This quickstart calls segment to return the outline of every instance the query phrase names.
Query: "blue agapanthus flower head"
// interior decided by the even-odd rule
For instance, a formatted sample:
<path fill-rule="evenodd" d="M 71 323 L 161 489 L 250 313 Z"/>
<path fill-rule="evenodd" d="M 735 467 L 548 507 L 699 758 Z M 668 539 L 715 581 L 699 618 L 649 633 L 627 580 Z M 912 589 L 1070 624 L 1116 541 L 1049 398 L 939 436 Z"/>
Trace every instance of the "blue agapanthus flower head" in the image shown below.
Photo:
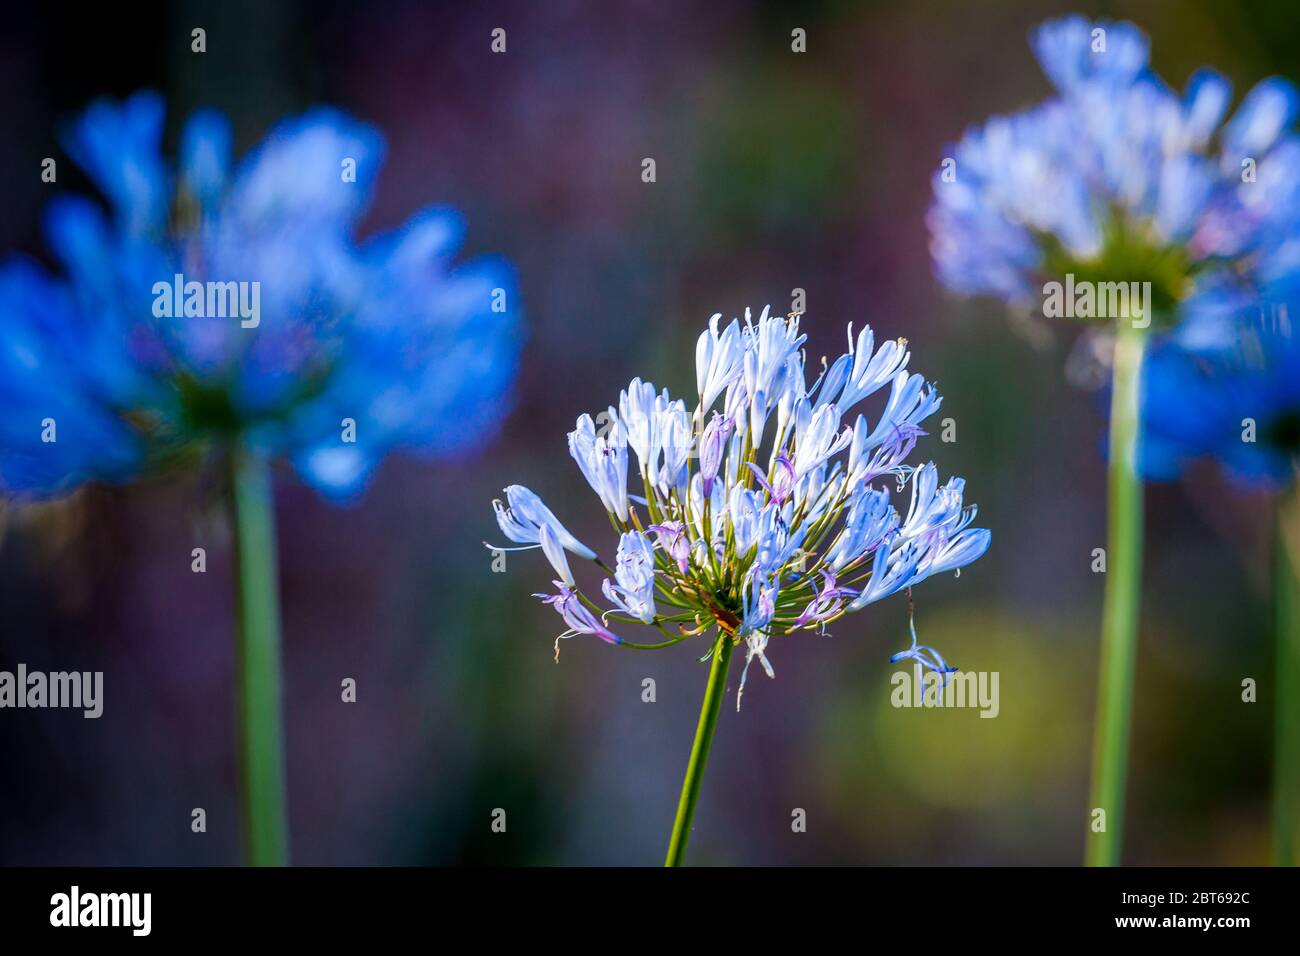
<path fill-rule="evenodd" d="M 716 314 L 696 344 L 696 400 L 689 405 L 637 377 L 603 413 L 580 416 L 568 438 L 569 451 L 619 535 L 613 567 L 570 533 L 532 490 L 512 484 L 494 505 L 502 534 L 518 546 L 542 549 L 555 571 L 556 594 L 537 595 L 559 612 L 568 626 L 559 639 L 587 633 L 618 646 L 661 647 L 685 641 L 715 627 L 746 650 L 746 668 L 756 658 L 771 677 L 766 651 L 770 638 L 806 630 L 823 631 L 827 624 L 943 572 L 957 571 L 985 554 L 991 533 L 972 526 L 976 507 L 964 505 L 964 480 L 941 482 L 933 462 L 916 468 L 905 462 L 941 400 L 934 386 L 906 368 L 911 354 L 902 338 L 877 344 L 870 327 L 848 337 L 848 350 L 808 385 L 799 316 L 773 316 L 766 310 L 722 327 Z M 609 575 L 602 582 L 603 609 L 579 587 L 567 554 L 594 561 Z M 652 625 L 666 639 L 654 644 L 629 644 L 620 633 L 628 625 Z M 873 423 L 858 406 L 877 392 L 887 392 Z M 910 505 L 901 514 L 890 499 L 911 483 Z"/>
<path fill-rule="evenodd" d="M 1229 80 L 1209 69 L 1198 71 L 1180 96 L 1148 67 L 1148 39 L 1134 25 L 1072 17 L 1041 24 L 1031 35 L 1031 46 L 1057 93 L 1021 113 L 995 117 L 967 131 L 933 179 L 934 201 L 928 216 L 936 274 L 950 289 L 969 294 L 990 294 L 1025 307 L 1041 297 L 1044 283 L 1071 274 L 1082 282 L 1150 281 L 1152 311 L 1166 323 L 1198 311 L 1229 313 L 1292 280 L 1300 260 L 1300 141 L 1292 129 L 1297 107 L 1296 90 L 1283 79 L 1267 79 L 1254 86 L 1227 120 L 1232 95 Z"/>
<path fill-rule="evenodd" d="M 1300 304 L 1294 302 L 1253 308 L 1235 318 L 1219 344 L 1193 347 L 1172 337 L 1159 342 L 1148 357 L 1144 372 L 1142 468 L 1149 477 L 1174 478 L 1197 460 L 1216 460 L 1233 480 L 1245 486 L 1276 489 L 1292 485 L 1300 472 L 1300 332 L 1293 324 L 1300 315 Z"/>
<path fill-rule="evenodd" d="M 425 208 L 396 231 L 360 240 L 355 230 L 373 192 L 385 145 L 376 130 L 329 108 L 280 122 L 242 161 L 234 161 L 229 121 L 213 111 L 197 112 L 182 128 L 175 163 L 163 156 L 164 103 L 148 91 L 121 102 L 97 101 L 65 131 L 66 150 L 108 200 L 108 207 L 83 197 L 59 197 L 48 206 L 45 223 L 48 242 L 62 269 L 60 278 L 23 259 L 0 265 L 0 398 L 5 402 L 0 487 L 19 494 L 48 495 L 94 479 L 119 481 L 230 440 L 290 461 L 302 478 L 329 496 L 345 497 L 361 489 L 377 463 L 392 449 L 444 455 L 484 442 L 504 413 L 521 340 L 514 273 L 502 259 L 454 260 L 465 226 L 450 208 Z"/>

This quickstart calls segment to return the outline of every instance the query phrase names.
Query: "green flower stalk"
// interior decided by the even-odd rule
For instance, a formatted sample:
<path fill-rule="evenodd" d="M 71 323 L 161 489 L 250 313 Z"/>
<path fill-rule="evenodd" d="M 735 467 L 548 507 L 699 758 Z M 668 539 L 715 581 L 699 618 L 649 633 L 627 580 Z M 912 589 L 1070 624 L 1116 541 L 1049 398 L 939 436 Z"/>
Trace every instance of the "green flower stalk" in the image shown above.
<path fill-rule="evenodd" d="M 683 864 L 704 773 L 726 690 L 726 684 L 734 643 L 734 636 L 719 627 L 713 651 L 713 658 L 695 737 L 689 759 L 664 866 L 675 867 Z"/>
<path fill-rule="evenodd" d="M 1275 554 L 1274 620 L 1276 655 L 1274 686 L 1275 735 L 1274 740 L 1273 819 L 1273 863 L 1279 866 L 1295 866 L 1297 861 L 1297 826 L 1300 815 L 1300 562 L 1296 559 L 1300 550 L 1300 509 L 1293 488 L 1279 498 Z"/>
<path fill-rule="evenodd" d="M 1140 437 L 1141 372 L 1145 339 L 1145 331 L 1122 323 L 1115 344 L 1113 373 L 1108 474 L 1108 540 L 1101 652 L 1094 743 L 1091 800 L 1093 812 L 1103 811 L 1090 831 L 1086 860 L 1089 866 L 1111 866 L 1119 864 L 1122 840 L 1141 584 L 1143 505 L 1142 481 L 1137 468 L 1137 453 Z"/>
<path fill-rule="evenodd" d="M 280 620 L 274 506 L 269 470 L 265 459 L 243 448 L 231 452 L 231 498 L 237 557 L 238 645 L 238 699 L 243 849 L 246 862 L 255 866 L 282 866 L 288 864 L 288 833 L 286 819 L 283 746 Z"/>

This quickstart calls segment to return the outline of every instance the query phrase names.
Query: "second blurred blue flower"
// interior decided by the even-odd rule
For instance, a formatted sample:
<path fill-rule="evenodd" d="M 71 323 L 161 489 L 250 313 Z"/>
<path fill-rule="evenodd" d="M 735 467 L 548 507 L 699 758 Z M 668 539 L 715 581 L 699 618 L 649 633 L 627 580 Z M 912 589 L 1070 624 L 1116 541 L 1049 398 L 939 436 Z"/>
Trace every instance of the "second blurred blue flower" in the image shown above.
<path fill-rule="evenodd" d="M 46 237 L 67 278 L 55 278 L 35 263 L 19 260 L 0 265 L 0 392 L 10 411 L 1 427 L 0 486 L 14 493 L 44 497 L 92 480 L 122 481 L 235 437 L 260 454 L 286 457 L 303 479 L 331 498 L 354 495 L 388 451 L 447 454 L 475 447 L 492 434 L 506 410 L 522 335 L 514 273 L 501 258 L 454 263 L 464 226 L 457 211 L 439 206 L 420 211 L 399 229 L 358 242 L 355 228 L 371 197 L 384 150 L 377 131 L 328 108 L 283 121 L 237 165 L 232 159 L 230 123 L 215 112 L 198 112 L 181 129 L 179 161 L 170 165 L 161 152 L 165 110 L 160 96 L 141 92 L 122 103 L 96 102 L 65 133 L 67 151 L 109 201 L 109 210 L 84 197 L 61 197 L 47 208 Z"/>

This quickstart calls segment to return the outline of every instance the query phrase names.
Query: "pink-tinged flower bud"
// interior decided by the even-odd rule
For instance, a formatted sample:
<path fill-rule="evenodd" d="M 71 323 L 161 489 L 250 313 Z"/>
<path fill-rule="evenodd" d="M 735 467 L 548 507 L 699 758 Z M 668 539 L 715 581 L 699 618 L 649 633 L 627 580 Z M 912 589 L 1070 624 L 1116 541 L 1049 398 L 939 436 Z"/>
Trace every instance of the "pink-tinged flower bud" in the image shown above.
<path fill-rule="evenodd" d="M 785 453 L 778 455 L 769 473 L 765 476 L 753 463 L 748 464 L 760 484 L 768 493 L 771 499 L 779 505 L 783 505 L 792 496 L 796 479 L 795 467 Z"/>
<path fill-rule="evenodd" d="M 657 545 L 665 551 L 671 559 L 675 561 L 682 573 L 686 573 L 688 568 L 691 549 L 690 539 L 686 533 L 685 525 L 679 521 L 670 521 L 657 525 L 652 525 L 649 530 L 657 532 Z"/>
<path fill-rule="evenodd" d="M 734 424 L 731 419 L 714 412 L 711 420 L 704 430 L 700 442 L 700 470 L 704 495 L 709 495 L 720 468 L 727 443 L 734 428 Z"/>

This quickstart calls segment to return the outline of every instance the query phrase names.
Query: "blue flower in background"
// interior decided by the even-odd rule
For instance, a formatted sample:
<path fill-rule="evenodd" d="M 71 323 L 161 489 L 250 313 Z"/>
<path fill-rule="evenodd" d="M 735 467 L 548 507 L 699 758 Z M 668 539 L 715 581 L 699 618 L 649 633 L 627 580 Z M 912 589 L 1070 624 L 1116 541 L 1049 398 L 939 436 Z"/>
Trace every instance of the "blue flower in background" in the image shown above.
<path fill-rule="evenodd" d="M 27 496 L 51 495 L 90 480 L 123 481 L 235 439 L 262 456 L 284 456 L 303 479 L 331 498 L 355 495 L 390 450 L 443 456 L 471 449 L 490 438 L 506 410 L 522 335 L 513 270 L 500 258 L 454 263 L 465 227 L 454 209 L 425 208 L 395 231 L 358 241 L 354 230 L 371 196 L 385 147 L 377 131 L 328 108 L 283 121 L 237 165 L 232 158 L 230 125 L 218 113 L 198 112 L 181 129 L 178 163 L 170 164 L 161 154 L 165 107 L 157 94 L 140 93 L 121 103 L 97 101 L 65 132 L 66 149 L 108 200 L 109 210 L 84 197 L 60 197 L 46 210 L 46 235 L 65 276 L 59 279 L 21 258 L 0 266 L 0 394 L 8 409 L 1 427 L 0 487 Z"/>
<path fill-rule="evenodd" d="M 1031 36 L 1032 48 L 1058 94 L 1023 112 L 991 119 L 967 132 L 933 180 L 934 201 L 928 216 L 936 272 L 948 287 L 967 294 L 991 294 L 1021 306 L 1034 304 L 1044 281 L 1070 273 L 1090 281 L 1152 281 L 1152 307 L 1167 321 L 1195 312 L 1229 313 L 1292 280 L 1300 258 L 1300 178 L 1300 141 L 1290 129 L 1298 103 L 1295 89 L 1276 77 L 1256 84 L 1225 123 L 1231 96 L 1229 80 L 1209 69 L 1196 72 L 1181 97 L 1148 68 L 1148 38 L 1130 23 L 1092 22 L 1077 16 L 1043 23 Z"/>
<path fill-rule="evenodd" d="M 1175 478 L 1191 463 L 1203 458 L 1218 461 L 1232 478 L 1243 485 L 1278 489 L 1294 483 L 1300 466 L 1300 341 L 1293 326 L 1296 310 L 1285 305 L 1253 309 L 1235 322 L 1232 346 L 1216 349 L 1194 349 L 1173 340 L 1163 342 L 1150 353 L 1145 370 L 1143 468 L 1148 477 Z"/>
<path fill-rule="evenodd" d="M 384 146 L 377 131 L 326 108 L 281 123 L 237 166 L 232 161 L 230 125 L 221 115 L 200 111 L 181 130 L 179 160 L 173 167 L 160 154 L 165 112 L 160 96 L 141 92 L 124 103 L 96 102 L 66 131 L 67 150 L 109 201 L 109 211 L 83 197 L 63 197 L 48 206 L 45 232 L 66 277 L 60 279 L 22 258 L 0 265 L 0 490 L 30 498 L 54 495 L 91 480 L 126 481 L 210 455 L 224 475 L 234 541 L 243 842 L 248 863 L 283 866 L 290 859 L 284 777 L 276 539 L 270 461 L 285 458 L 305 481 L 333 499 L 356 495 L 390 450 L 441 456 L 471 449 L 489 438 L 504 414 L 518 356 L 520 333 L 514 273 L 501 259 L 453 263 L 464 229 L 457 212 L 443 208 L 424 209 L 395 231 L 358 242 L 354 231 L 372 193 Z M 541 539 L 551 552 L 559 548 L 549 527 Z"/>
<path fill-rule="evenodd" d="M 1133 25 L 1071 17 L 1046 22 L 1031 33 L 1031 46 L 1057 93 L 1034 107 L 975 126 L 950 150 L 933 180 L 934 199 L 928 215 L 934 268 L 942 282 L 959 293 L 992 295 L 1021 311 L 1040 309 L 1045 318 L 1109 319 L 1094 343 L 1109 346 L 1108 512 L 1102 646 L 1090 806 L 1108 808 L 1110 827 L 1088 834 L 1088 863 L 1115 866 L 1120 858 L 1141 587 L 1143 475 L 1177 466 L 1211 446 L 1222 450 L 1231 419 L 1244 405 L 1275 408 L 1261 380 L 1200 388 L 1201 371 L 1178 356 L 1177 349 L 1227 350 L 1235 313 L 1291 292 L 1300 263 L 1300 141 L 1291 127 L 1297 110 L 1297 91 L 1283 79 L 1265 79 L 1248 92 L 1229 119 L 1230 83 L 1214 70 L 1199 70 L 1180 96 L 1148 67 L 1148 38 Z M 926 666 L 925 649 L 917 644 L 908 653 Z M 948 665 L 937 657 L 927 665 L 942 671 Z"/>

